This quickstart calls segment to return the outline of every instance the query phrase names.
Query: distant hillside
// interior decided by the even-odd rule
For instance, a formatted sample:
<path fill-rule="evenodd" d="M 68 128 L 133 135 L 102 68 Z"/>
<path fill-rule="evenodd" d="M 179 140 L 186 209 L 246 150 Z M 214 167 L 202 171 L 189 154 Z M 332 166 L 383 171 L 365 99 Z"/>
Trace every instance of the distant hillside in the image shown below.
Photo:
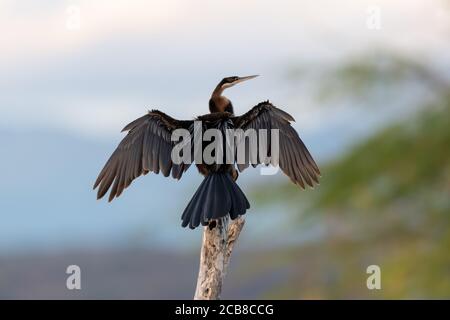
<path fill-rule="evenodd" d="M 311 228 L 319 228 L 321 236 L 307 244 L 286 251 L 282 264 L 294 266 L 288 281 L 269 294 L 270 297 L 285 298 L 353 298 L 450 298 L 450 96 L 440 102 L 426 107 L 412 120 L 389 127 L 354 148 L 340 159 L 322 168 L 321 185 L 313 191 L 300 192 L 290 184 L 282 185 L 273 197 L 288 203 L 292 210 L 300 215 L 298 222 L 299 232 L 305 232 Z M 376 292 L 366 289 L 366 267 L 372 264 L 380 265 L 382 272 L 382 290 Z M 261 204 L 267 196 L 266 191 L 260 190 L 258 194 Z"/>
<path fill-rule="evenodd" d="M 8 256 L 0 256 L 0 299 L 191 299 L 194 293 L 198 269 L 199 257 L 199 251 L 188 251 L 184 253 L 161 250 L 148 250 L 141 248 L 117 249 L 108 250 L 99 249 L 69 250 L 57 252 L 43 252 L 26 255 Z M 260 297 L 262 293 L 272 290 L 277 284 L 286 279 L 286 268 L 273 267 L 269 270 L 262 270 L 254 272 L 246 268 L 253 259 L 259 259 L 268 252 L 258 253 L 252 251 L 249 256 L 245 251 L 238 250 L 234 254 L 222 295 L 223 299 L 254 299 Z M 68 276 L 65 272 L 66 267 L 73 264 L 78 265 L 81 269 L 81 290 L 67 290 L 66 285 L 66 280 Z"/>

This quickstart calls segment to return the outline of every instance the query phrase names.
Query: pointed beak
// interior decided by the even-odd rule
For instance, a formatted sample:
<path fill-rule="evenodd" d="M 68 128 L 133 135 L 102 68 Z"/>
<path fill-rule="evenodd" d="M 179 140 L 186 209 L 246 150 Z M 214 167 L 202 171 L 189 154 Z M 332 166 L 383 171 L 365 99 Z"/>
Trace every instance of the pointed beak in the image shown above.
<path fill-rule="evenodd" d="M 239 83 L 240 83 L 247 80 L 253 79 L 259 76 L 260 75 L 250 75 L 252 76 L 239 77 L 239 79 L 234 82 L 233 85 Z"/>

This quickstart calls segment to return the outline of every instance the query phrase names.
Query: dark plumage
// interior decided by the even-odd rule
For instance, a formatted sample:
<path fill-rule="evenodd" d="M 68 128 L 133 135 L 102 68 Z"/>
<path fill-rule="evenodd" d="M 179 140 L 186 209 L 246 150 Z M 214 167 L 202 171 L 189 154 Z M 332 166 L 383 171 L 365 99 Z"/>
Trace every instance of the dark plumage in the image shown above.
<path fill-rule="evenodd" d="M 174 164 L 171 159 L 171 152 L 176 143 L 171 141 L 171 135 L 174 130 L 182 128 L 190 131 L 193 139 L 193 128 L 194 120 L 177 120 L 158 110 L 154 110 L 128 124 L 123 130 L 128 133 L 111 156 L 100 173 L 94 185 L 94 189 L 98 187 L 97 199 L 102 198 L 110 188 L 109 202 L 120 195 L 134 179 L 149 172 L 160 173 L 167 177 L 171 174 L 173 178 L 180 179 L 185 171 L 190 167 L 189 163 Z M 241 116 L 234 116 L 231 102 L 222 95 L 223 90 L 240 82 L 254 77 L 225 77 L 215 89 L 210 100 L 211 113 L 196 118 L 202 121 L 203 131 L 212 128 L 220 129 L 224 136 L 226 129 L 241 129 L 245 132 L 250 129 L 266 129 L 270 133 L 271 129 L 279 129 L 279 163 L 272 157 L 270 161 L 272 165 L 279 165 L 282 171 L 296 184 L 304 188 L 306 184 L 312 187 L 317 184 L 320 173 L 319 169 L 303 142 L 290 124 L 295 119 L 287 113 L 275 107 L 268 101 L 260 103 Z M 182 217 L 182 226 L 196 227 L 201 224 L 206 225 L 211 221 L 229 214 L 232 219 L 244 214 L 250 205 L 246 197 L 235 181 L 238 175 L 234 164 L 196 164 L 199 171 L 205 178 L 184 211 Z M 236 164 L 240 173 L 251 164 L 247 153 L 245 163 Z M 251 165 L 263 164 L 268 165 L 258 152 L 257 161 Z M 270 136 L 268 142 L 268 151 L 271 147 Z M 237 141 L 237 146 L 245 141 Z"/>

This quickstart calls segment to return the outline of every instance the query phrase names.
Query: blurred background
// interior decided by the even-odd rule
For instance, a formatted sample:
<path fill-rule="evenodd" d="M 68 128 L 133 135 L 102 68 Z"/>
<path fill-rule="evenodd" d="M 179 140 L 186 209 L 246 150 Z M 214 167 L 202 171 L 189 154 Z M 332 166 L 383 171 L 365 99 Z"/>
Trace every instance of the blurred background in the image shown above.
<path fill-rule="evenodd" d="M 185 120 L 208 111 L 208 99 L 215 85 L 225 76 L 259 74 L 259 78 L 227 91 L 239 115 L 266 98 L 295 116 L 295 126 L 322 170 L 321 186 L 303 192 L 281 174 L 261 177 L 259 169 L 246 170 L 238 180 L 253 206 L 234 253 L 222 298 L 285 298 L 450 298 L 450 1 L 440 0 L 390 1 L 386 0 L 300 1 L 181 1 L 68 0 L 22 1 L 0 0 L 0 168 L 0 298 L 46 299 L 111 298 L 190 299 L 194 292 L 202 230 L 181 229 L 181 213 L 202 179 L 192 168 L 179 182 L 151 174 L 135 181 L 125 193 L 111 204 L 97 200 L 92 186 L 97 174 L 122 137 L 122 126 L 154 107 Z M 70 264 L 80 265 L 82 290 L 67 291 L 65 270 Z M 367 266 L 378 265 L 381 269 L 382 290 L 367 290 Z"/>

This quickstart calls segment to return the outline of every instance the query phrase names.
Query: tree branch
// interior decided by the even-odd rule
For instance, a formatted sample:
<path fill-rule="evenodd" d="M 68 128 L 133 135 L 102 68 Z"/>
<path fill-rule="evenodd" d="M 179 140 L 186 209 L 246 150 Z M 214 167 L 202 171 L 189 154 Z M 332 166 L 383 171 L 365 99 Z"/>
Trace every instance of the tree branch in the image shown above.
<path fill-rule="evenodd" d="M 230 222 L 228 215 L 227 217 L 212 221 L 209 226 L 204 227 L 202 245 L 200 257 L 200 262 L 199 271 L 194 299 L 197 300 L 215 300 L 220 299 L 223 281 L 224 280 L 234 246 L 245 223 L 245 219 L 241 216 Z"/>

